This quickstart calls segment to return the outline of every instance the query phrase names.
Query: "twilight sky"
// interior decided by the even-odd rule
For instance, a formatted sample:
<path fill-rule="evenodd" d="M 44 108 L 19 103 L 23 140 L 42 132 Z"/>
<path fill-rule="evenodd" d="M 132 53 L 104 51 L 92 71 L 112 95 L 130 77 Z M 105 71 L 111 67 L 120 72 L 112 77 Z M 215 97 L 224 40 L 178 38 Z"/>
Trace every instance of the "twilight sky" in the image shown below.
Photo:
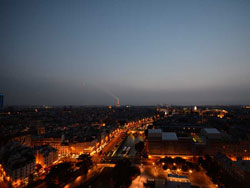
<path fill-rule="evenodd" d="M 207 104 L 250 104 L 250 0 L 244 0 L 150 0 L 85 0 L 63 1 L 39 0 L 23 1 L 1 0 L 0 5 L 0 93 L 5 94 L 5 105 L 47 104 L 52 105 L 106 105 L 115 103 L 112 93 L 120 98 L 121 104 L 144 105 L 165 103 L 170 104 L 196 105 Z"/>

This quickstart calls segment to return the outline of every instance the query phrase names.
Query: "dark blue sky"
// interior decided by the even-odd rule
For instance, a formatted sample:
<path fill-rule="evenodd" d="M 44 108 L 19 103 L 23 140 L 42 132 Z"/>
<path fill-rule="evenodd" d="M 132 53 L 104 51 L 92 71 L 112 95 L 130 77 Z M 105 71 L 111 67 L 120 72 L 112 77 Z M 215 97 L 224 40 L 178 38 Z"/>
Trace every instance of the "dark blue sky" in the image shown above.
<path fill-rule="evenodd" d="M 5 94 L 5 104 L 52 104 L 56 105 L 115 104 L 111 93 L 119 97 L 122 104 L 144 105 L 161 103 L 190 105 L 209 104 L 250 104 L 250 0 L 174 0 L 170 1 L 144 0 L 116 0 L 112 1 L 104 0 L 59 1 L 43 0 L 20 1 L 2 0 L 0 4 L 0 92 Z"/>

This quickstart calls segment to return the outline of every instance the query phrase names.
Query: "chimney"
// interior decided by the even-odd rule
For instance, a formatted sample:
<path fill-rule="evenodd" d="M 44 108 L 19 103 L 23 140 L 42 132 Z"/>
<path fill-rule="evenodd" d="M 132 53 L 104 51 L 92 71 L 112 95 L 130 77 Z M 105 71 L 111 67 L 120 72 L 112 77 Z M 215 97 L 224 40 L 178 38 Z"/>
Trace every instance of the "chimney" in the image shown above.
<path fill-rule="evenodd" d="M 119 98 L 117 98 L 117 105 L 115 106 L 120 107 Z"/>

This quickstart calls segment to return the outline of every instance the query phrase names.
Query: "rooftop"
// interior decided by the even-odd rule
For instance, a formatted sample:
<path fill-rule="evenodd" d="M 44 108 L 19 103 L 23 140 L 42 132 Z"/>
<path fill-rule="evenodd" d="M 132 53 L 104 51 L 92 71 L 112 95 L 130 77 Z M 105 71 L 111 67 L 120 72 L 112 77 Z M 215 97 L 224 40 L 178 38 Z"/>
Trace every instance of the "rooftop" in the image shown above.
<path fill-rule="evenodd" d="M 235 162 L 236 166 L 245 171 L 250 172 L 250 161 L 246 160 L 239 160 L 241 161 L 237 161 Z"/>
<path fill-rule="evenodd" d="M 162 133 L 162 130 L 160 129 L 150 129 L 149 128 L 148 133 Z"/>
<path fill-rule="evenodd" d="M 220 132 L 215 128 L 204 128 L 204 131 L 209 134 L 220 134 Z"/>
<path fill-rule="evenodd" d="M 15 142 L 13 143 L 9 143 L 4 147 L 2 149 L 0 153 L 0 161 L 3 165 L 4 166 L 10 169 L 17 169 L 24 166 L 29 163 L 34 162 L 35 158 L 32 148 L 20 145 L 22 144 Z"/>
<path fill-rule="evenodd" d="M 187 178 L 189 177 L 180 175 L 174 174 L 168 174 L 168 177 L 181 178 L 182 178 L 189 179 Z"/>
<path fill-rule="evenodd" d="M 177 141 L 178 140 L 177 136 L 175 132 L 163 132 L 162 136 L 162 140 L 168 140 Z"/>
<path fill-rule="evenodd" d="M 179 187 L 184 188 L 191 188 L 191 186 L 190 182 L 179 182 L 171 181 L 167 181 L 167 185 L 166 188 L 175 188 L 179 186 Z"/>
<path fill-rule="evenodd" d="M 48 156 L 50 152 L 54 152 L 58 151 L 54 148 L 48 145 L 44 145 L 40 146 L 35 146 L 34 149 L 38 151 L 40 152 L 38 153 L 40 153 L 44 156 Z"/>

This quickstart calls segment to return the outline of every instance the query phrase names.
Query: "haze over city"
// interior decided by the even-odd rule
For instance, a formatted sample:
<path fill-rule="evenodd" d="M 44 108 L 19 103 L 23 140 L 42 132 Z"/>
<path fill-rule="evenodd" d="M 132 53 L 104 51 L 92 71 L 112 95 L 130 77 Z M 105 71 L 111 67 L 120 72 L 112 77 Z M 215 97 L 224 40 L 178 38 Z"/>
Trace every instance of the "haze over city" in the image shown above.
<path fill-rule="evenodd" d="M 250 21 L 250 1 L 230 0 L 212 1 L 208 0 L 138 1 L 61 1 L 0 1 L 0 64 L 0 91 L 5 97 L 5 105 L 38 105 L 42 104 L 55 105 L 109 105 L 116 104 L 113 95 L 120 97 L 120 104 L 143 105 L 166 104 L 188 105 L 241 104 L 250 104 Z"/>
<path fill-rule="evenodd" d="M 171 188 L 250 188 L 250 183 L 250 10 L 250 0 L 66 0 L 1 0 L 0 5 L 0 188 Z"/>

